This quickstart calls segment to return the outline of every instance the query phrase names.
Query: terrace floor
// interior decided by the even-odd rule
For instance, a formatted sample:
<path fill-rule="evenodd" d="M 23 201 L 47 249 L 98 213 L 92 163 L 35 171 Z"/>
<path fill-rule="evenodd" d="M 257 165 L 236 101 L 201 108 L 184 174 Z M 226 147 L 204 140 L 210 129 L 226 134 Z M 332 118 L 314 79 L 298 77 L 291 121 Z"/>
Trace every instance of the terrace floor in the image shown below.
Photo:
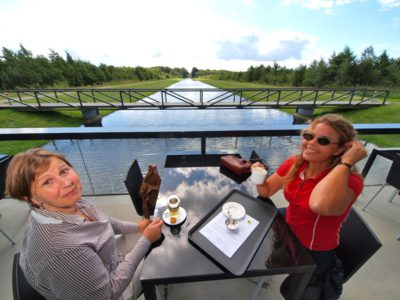
<path fill-rule="evenodd" d="M 400 289 L 399 281 L 400 259 L 400 242 L 396 239 L 400 234 L 400 197 L 396 196 L 392 203 L 386 201 L 394 189 L 387 186 L 365 211 L 360 210 L 363 206 L 377 190 L 381 182 L 386 178 L 389 162 L 384 159 L 377 159 L 366 180 L 366 186 L 362 194 L 357 201 L 355 205 L 379 238 L 383 245 L 373 257 L 345 284 L 342 299 L 399 299 Z M 26 222 L 29 214 L 29 209 L 25 203 L 6 198 L 0 201 L 0 227 L 12 237 L 16 242 L 14 246 L 0 233 L 0 299 L 13 299 L 12 292 L 12 283 L 11 279 L 13 254 L 20 250 Z M 167 299 L 173 299 L 239 299 L 249 299 L 258 279 L 256 278 L 169 285 Z M 85 197 L 90 199 L 99 207 L 108 214 L 114 217 L 130 221 L 135 221 L 139 219 L 128 195 L 119 195 L 117 196 Z M 285 276 L 270 276 L 257 299 L 282 299 L 279 293 L 279 285 Z M 280 193 L 272 197 L 278 207 L 286 204 Z"/>

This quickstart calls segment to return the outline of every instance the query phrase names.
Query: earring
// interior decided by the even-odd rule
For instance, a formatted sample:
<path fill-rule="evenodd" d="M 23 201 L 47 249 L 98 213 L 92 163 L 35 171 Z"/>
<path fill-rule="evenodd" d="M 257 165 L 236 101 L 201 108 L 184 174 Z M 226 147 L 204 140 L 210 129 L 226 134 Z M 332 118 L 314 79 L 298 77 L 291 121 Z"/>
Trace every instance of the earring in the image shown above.
<path fill-rule="evenodd" d="M 41 202 L 39 205 L 40 210 L 41 209 L 44 209 L 44 202 Z"/>

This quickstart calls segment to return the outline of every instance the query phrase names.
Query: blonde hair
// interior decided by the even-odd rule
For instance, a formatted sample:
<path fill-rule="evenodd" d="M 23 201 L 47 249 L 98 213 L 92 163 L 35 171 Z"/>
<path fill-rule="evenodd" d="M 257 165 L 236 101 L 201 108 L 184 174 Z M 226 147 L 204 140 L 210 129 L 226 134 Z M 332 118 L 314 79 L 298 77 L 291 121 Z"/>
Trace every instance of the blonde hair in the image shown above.
<path fill-rule="evenodd" d="M 8 165 L 6 177 L 6 194 L 13 198 L 30 203 L 32 206 L 31 197 L 31 191 L 32 185 L 38 175 L 45 171 L 49 168 L 51 159 L 56 158 L 65 162 L 67 165 L 72 166 L 63 155 L 40 148 L 33 148 L 14 156 Z"/>
<path fill-rule="evenodd" d="M 328 125 L 334 129 L 339 135 L 339 146 L 343 146 L 344 144 L 348 142 L 356 139 L 357 133 L 351 123 L 342 116 L 338 114 L 327 114 L 321 116 L 317 118 L 310 124 L 309 128 L 303 130 L 302 132 L 306 130 L 311 130 L 315 128 L 319 124 L 324 124 Z M 297 173 L 303 164 L 305 160 L 303 159 L 302 152 L 296 156 L 293 164 L 286 175 L 284 179 L 286 185 L 295 178 Z M 339 161 L 340 155 L 333 158 L 333 166 L 340 162 Z"/>

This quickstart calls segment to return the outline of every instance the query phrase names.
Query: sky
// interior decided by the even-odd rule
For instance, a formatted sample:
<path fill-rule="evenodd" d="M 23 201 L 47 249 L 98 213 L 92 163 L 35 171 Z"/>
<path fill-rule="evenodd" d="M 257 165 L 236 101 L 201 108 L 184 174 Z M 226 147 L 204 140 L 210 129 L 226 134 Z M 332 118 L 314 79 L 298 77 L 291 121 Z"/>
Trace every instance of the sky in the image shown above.
<path fill-rule="evenodd" d="M 0 0 L 0 45 L 16 52 L 21 44 L 35 55 L 49 56 L 50 48 L 65 57 L 65 50 L 75 59 L 80 59 L 97 65 L 101 63 L 117 66 L 143 67 L 162 66 L 185 68 L 189 71 L 194 67 L 201 69 L 220 69 L 236 71 L 245 71 L 251 66 L 278 64 L 290 68 L 295 68 L 302 64 L 309 65 L 313 60 L 328 59 L 334 52 L 338 53 L 348 46 L 358 58 L 367 47 L 372 46 L 378 56 L 385 50 L 391 58 L 400 58 L 400 0 Z"/>

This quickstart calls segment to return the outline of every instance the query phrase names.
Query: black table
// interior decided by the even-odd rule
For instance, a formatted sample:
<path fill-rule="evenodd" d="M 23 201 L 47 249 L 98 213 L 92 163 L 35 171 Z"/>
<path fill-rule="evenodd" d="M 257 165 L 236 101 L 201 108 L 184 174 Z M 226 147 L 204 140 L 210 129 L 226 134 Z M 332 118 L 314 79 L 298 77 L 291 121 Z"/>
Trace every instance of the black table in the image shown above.
<path fill-rule="evenodd" d="M 207 280 L 218 280 L 238 277 L 220 268 L 192 245 L 188 242 L 188 232 L 196 223 L 233 189 L 238 189 L 253 196 L 257 196 L 255 185 L 248 179 L 240 183 L 221 173 L 219 167 L 185 167 L 181 168 L 164 168 L 158 203 L 161 207 L 156 208 L 155 216 L 160 216 L 165 207 L 161 206 L 172 193 L 180 196 L 181 204 L 187 211 L 187 219 L 181 226 L 179 236 L 171 233 L 170 227 L 164 225 L 163 232 L 165 238 L 160 246 L 153 249 L 147 257 L 142 270 L 141 278 L 145 299 L 156 299 L 155 286 L 159 284 L 193 282 Z M 246 272 L 239 277 L 248 277 L 281 274 L 296 274 L 296 282 L 292 287 L 290 293 L 292 299 L 299 299 L 313 272 L 315 264 L 304 247 L 298 241 L 282 218 L 278 215 L 256 253 Z M 269 199 L 261 199 L 258 201 L 269 201 Z"/>

